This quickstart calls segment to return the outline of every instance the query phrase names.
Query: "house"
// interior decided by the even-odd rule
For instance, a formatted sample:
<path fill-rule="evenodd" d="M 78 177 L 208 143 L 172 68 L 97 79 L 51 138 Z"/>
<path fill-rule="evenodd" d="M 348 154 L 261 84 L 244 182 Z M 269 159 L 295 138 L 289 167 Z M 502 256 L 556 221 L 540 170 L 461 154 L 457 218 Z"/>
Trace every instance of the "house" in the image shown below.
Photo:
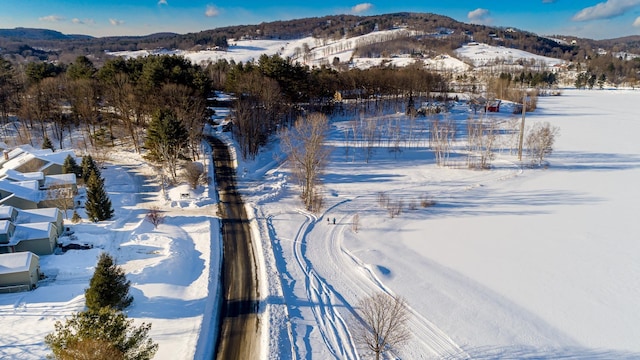
<path fill-rule="evenodd" d="M 0 293 L 5 293 L 23 291 L 34 289 L 37 285 L 37 283 L 41 276 L 38 256 L 30 252 L 21 252 L 19 253 L 0 254 Z"/>
<path fill-rule="evenodd" d="M 62 174 L 62 167 L 67 156 L 71 156 L 75 158 L 75 153 L 70 150 L 66 150 L 54 152 L 50 149 L 36 149 L 28 145 L 24 145 L 9 151 L 3 151 L 3 156 L 0 160 L 0 178 L 3 178 L 6 171 L 10 169 L 22 173 L 41 172 L 45 175 Z"/>
<path fill-rule="evenodd" d="M 10 206 L 21 209 L 33 209 L 38 208 L 43 196 L 38 181 L 34 180 L 15 182 L 4 179 L 0 181 L 0 205 Z"/>
<path fill-rule="evenodd" d="M 0 254 L 29 251 L 39 255 L 45 255 L 52 254 L 56 246 L 58 235 L 57 230 L 54 224 L 50 222 L 27 223 L 23 224 L 15 224 L 6 220 L 0 220 Z"/>
<path fill-rule="evenodd" d="M 59 237 L 64 231 L 64 225 L 63 212 L 57 208 L 54 207 L 50 208 L 28 209 L 22 209 L 17 211 L 17 217 L 13 221 L 17 224 L 40 223 L 50 223 L 54 226 L 55 232 Z M 0 206 L 0 216 L 4 207 Z"/>

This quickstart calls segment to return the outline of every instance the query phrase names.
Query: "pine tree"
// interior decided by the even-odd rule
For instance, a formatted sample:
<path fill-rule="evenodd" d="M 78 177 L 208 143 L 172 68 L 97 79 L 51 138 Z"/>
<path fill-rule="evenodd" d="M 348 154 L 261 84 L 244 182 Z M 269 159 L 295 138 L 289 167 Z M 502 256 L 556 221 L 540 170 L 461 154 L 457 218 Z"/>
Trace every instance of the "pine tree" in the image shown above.
<path fill-rule="evenodd" d="M 95 171 L 92 171 L 87 182 L 87 199 L 85 205 L 87 216 L 91 221 L 95 222 L 107 220 L 111 219 L 113 217 L 114 213 L 111 202 L 104 187 L 104 180 L 97 175 Z"/>
<path fill-rule="evenodd" d="M 87 183 L 90 176 L 92 172 L 95 172 L 99 178 L 101 175 L 101 173 L 98 167 L 90 154 L 85 156 L 83 156 L 81 164 L 81 175 L 83 179 L 84 182 Z"/>
<path fill-rule="evenodd" d="M 55 150 L 51 141 L 48 137 L 45 134 L 42 146 L 42 149 L 51 149 L 52 151 L 56 151 Z"/>
<path fill-rule="evenodd" d="M 62 172 L 65 174 L 74 173 L 78 178 L 81 174 L 81 169 L 78 165 L 76 161 L 74 156 L 70 155 L 68 155 L 65 159 L 63 164 L 62 167 Z"/>
<path fill-rule="evenodd" d="M 124 314 L 111 308 L 103 308 L 97 311 L 81 312 L 74 314 L 63 323 L 59 321 L 55 323 L 55 331 L 45 336 L 45 342 L 52 352 L 49 358 L 60 360 L 151 360 L 157 351 L 158 347 L 148 335 L 152 324 L 142 323 L 139 327 L 133 326 L 133 321 Z"/>
<path fill-rule="evenodd" d="M 174 181 L 177 175 L 177 164 L 179 159 L 188 143 L 188 133 L 183 124 L 171 110 L 161 110 L 154 115 L 147 129 L 147 135 L 144 146 L 149 150 L 146 156 L 149 160 L 157 162 L 166 166 Z"/>
<path fill-rule="evenodd" d="M 133 297 L 128 294 L 131 282 L 126 279 L 123 269 L 115 264 L 114 259 L 108 254 L 103 252 L 100 255 L 93 275 L 90 281 L 89 288 L 85 290 L 85 299 L 87 308 L 91 311 L 97 311 L 104 307 L 109 307 L 118 310 L 122 310 L 129 306 L 133 301 Z"/>

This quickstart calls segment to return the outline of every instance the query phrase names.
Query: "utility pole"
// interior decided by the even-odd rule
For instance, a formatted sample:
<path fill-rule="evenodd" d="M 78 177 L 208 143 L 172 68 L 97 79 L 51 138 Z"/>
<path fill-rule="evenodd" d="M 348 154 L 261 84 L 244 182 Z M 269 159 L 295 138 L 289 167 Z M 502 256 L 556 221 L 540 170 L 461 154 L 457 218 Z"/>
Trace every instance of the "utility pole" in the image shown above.
<path fill-rule="evenodd" d="M 524 135 L 525 118 L 526 110 L 526 102 L 527 94 L 525 90 L 523 97 L 522 116 L 522 118 L 520 128 L 519 138 L 518 157 L 519 161 L 522 161 L 523 139 Z"/>

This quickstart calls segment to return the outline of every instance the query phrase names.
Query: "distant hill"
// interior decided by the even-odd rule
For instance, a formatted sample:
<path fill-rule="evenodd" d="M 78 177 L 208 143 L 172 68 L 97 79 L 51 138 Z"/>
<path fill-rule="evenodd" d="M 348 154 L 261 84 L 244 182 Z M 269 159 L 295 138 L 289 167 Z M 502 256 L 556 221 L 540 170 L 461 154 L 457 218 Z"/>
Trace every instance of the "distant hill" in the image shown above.
<path fill-rule="evenodd" d="M 196 50 L 220 47 L 233 39 L 296 39 L 309 36 L 330 40 L 353 37 L 377 31 L 398 28 L 406 28 L 414 34 L 401 39 L 390 39 L 374 44 L 359 44 L 356 54 L 371 55 L 379 54 L 384 51 L 396 53 L 425 53 L 436 54 L 449 53 L 470 41 L 474 41 L 516 49 L 565 60 L 575 59 L 599 48 L 612 51 L 623 51 L 640 54 L 640 36 L 598 41 L 567 36 L 553 36 L 559 39 L 566 38 L 570 41 L 558 41 L 516 28 L 494 27 L 460 22 L 448 17 L 436 14 L 403 12 L 370 16 L 338 15 L 269 22 L 252 25 L 241 25 L 218 28 L 189 34 L 159 33 L 143 36 L 120 36 L 96 38 L 84 35 L 66 35 L 53 30 L 20 28 L 12 29 L 0 29 L 0 55 L 28 61 L 37 59 L 70 62 L 78 55 L 88 55 L 99 64 L 106 57 L 105 52 L 143 50 L 163 48 L 167 49 Z"/>
<path fill-rule="evenodd" d="M 85 39 L 92 39 L 93 37 L 86 35 L 66 35 L 60 32 L 46 29 L 24 28 L 18 27 L 20 28 L 8 29 L 0 29 L 0 37 L 16 40 L 62 40 Z"/>

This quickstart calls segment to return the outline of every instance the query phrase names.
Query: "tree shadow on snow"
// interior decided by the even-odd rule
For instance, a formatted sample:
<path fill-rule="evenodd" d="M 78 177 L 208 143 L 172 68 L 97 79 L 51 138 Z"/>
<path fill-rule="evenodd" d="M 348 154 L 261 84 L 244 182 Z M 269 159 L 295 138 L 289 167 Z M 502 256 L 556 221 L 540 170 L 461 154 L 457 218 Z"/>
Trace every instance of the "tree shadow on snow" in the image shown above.
<path fill-rule="evenodd" d="M 546 348 L 520 347 L 516 346 L 506 347 L 492 347 L 488 346 L 469 349 L 464 350 L 472 359 L 479 360 L 507 359 L 532 360 L 554 360 L 558 359 L 567 360 L 609 360 L 613 359 L 622 360 L 640 359 L 640 353 L 634 353 L 614 350 L 600 349 L 592 349 L 575 347 L 563 348 Z M 459 359 L 461 357 L 454 356 L 444 358 L 448 360 Z"/>

